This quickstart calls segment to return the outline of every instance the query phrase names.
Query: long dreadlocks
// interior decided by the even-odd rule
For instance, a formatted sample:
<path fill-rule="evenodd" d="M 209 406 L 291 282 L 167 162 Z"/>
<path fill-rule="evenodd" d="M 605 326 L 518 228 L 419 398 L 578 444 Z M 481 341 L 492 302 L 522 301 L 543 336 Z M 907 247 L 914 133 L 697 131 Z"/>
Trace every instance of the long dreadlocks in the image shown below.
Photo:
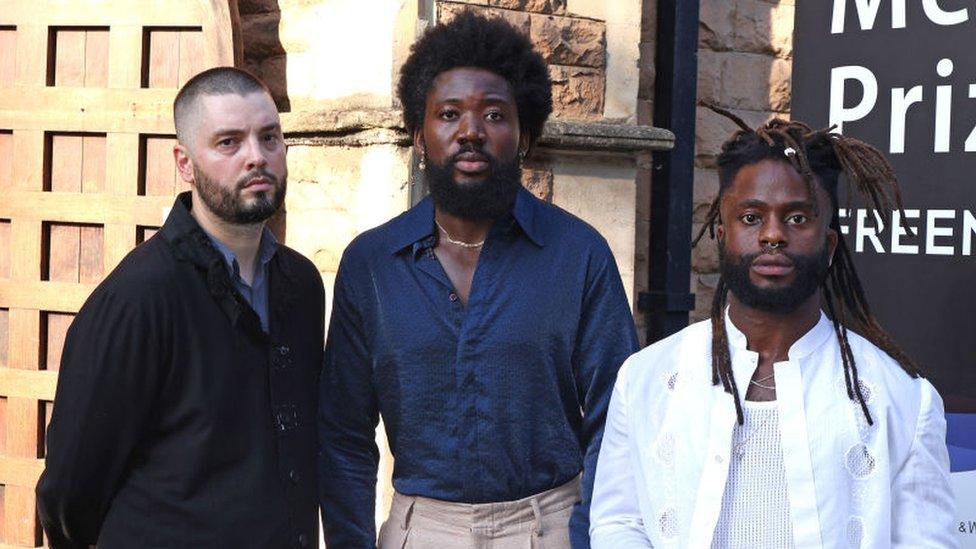
<path fill-rule="evenodd" d="M 897 180 L 890 165 L 881 153 L 869 144 L 834 132 L 832 128 L 816 130 L 801 122 L 774 119 L 755 130 L 731 112 L 702 102 L 700 104 L 735 122 L 740 128 L 723 146 L 718 158 L 720 189 L 708 212 L 705 224 L 692 243 L 695 247 L 707 231 L 714 239 L 716 223 L 720 223 L 720 205 L 723 195 L 741 168 L 766 159 L 788 160 L 803 178 L 812 196 L 815 185 L 820 183 L 831 199 L 830 228 L 840 234 L 837 187 L 842 172 L 850 186 L 868 201 L 887 220 L 893 210 L 902 211 L 903 207 Z M 855 359 L 848 340 L 848 328 L 853 329 L 893 358 L 912 378 L 921 376 L 921 370 L 891 339 L 871 313 L 849 249 L 843 238 L 839 238 L 834 260 L 821 284 L 823 299 L 840 345 L 848 397 L 858 402 L 868 423 L 874 425 L 859 382 Z M 739 425 L 744 423 L 742 407 L 732 372 L 729 345 L 724 319 L 729 287 L 721 278 L 716 289 L 711 311 L 712 337 L 712 381 L 714 385 L 722 384 L 726 392 L 733 394 Z"/>

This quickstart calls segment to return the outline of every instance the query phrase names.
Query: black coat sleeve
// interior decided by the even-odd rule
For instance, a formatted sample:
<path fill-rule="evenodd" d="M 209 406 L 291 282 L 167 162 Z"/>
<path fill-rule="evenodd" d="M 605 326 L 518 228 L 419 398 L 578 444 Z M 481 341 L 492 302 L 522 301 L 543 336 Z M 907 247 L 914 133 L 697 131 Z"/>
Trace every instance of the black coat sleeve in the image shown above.
<path fill-rule="evenodd" d="M 160 321 L 161 307 L 132 290 L 123 293 L 100 287 L 84 306 L 69 328 L 62 357 L 52 419 L 48 430 L 45 469 L 36 487 L 39 518 L 53 548 L 84 547 L 97 542 L 102 523 L 149 421 L 166 349 L 160 343 L 169 327 Z"/>

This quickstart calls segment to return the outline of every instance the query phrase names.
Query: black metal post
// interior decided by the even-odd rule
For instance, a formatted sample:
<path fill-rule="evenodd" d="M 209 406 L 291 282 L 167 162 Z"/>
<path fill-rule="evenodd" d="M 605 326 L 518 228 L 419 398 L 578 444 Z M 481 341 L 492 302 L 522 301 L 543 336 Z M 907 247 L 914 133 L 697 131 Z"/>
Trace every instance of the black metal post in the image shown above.
<path fill-rule="evenodd" d="M 656 71 L 653 124 L 671 130 L 676 136 L 675 148 L 668 153 L 654 154 L 651 190 L 651 219 L 649 253 L 649 291 L 640 295 L 638 305 L 646 313 L 647 343 L 652 343 L 687 327 L 689 313 L 694 307 L 694 295 L 690 293 L 692 212 L 692 196 L 694 172 L 699 2 L 692 0 L 657 0 L 657 34 Z"/>

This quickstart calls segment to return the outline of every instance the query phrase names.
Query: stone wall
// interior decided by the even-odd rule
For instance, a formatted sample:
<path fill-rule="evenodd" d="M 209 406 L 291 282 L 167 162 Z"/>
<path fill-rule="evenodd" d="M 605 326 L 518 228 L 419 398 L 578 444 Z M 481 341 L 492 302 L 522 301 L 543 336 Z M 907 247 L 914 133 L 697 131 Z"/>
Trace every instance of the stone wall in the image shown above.
<path fill-rule="evenodd" d="M 792 35 L 795 0 L 702 0 L 700 6 L 698 94 L 699 98 L 732 111 L 752 126 L 757 126 L 773 117 L 789 118 L 791 95 Z M 722 144 L 737 128 L 733 123 L 707 109 L 699 107 L 697 116 L 694 197 L 694 235 L 700 229 L 719 186 L 716 165 L 716 158 Z M 717 280 L 718 260 L 716 243 L 706 235 L 693 253 L 692 291 L 697 294 L 696 309 L 692 314 L 692 321 L 708 317 Z"/>

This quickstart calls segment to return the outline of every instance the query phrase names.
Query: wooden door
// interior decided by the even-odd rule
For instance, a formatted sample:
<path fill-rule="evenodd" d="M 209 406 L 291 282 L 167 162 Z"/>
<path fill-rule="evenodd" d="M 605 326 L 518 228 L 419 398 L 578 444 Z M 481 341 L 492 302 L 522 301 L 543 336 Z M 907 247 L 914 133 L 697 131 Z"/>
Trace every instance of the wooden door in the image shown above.
<path fill-rule="evenodd" d="M 36 517 L 34 486 L 43 467 L 45 426 L 50 417 L 62 347 L 68 325 L 93 288 L 131 248 L 155 232 L 183 183 L 176 176 L 172 155 L 174 136 L 171 107 L 177 88 L 196 73 L 211 66 L 233 65 L 239 54 L 236 0 L 0 0 L 0 547 L 38 547 L 43 541 Z"/>

